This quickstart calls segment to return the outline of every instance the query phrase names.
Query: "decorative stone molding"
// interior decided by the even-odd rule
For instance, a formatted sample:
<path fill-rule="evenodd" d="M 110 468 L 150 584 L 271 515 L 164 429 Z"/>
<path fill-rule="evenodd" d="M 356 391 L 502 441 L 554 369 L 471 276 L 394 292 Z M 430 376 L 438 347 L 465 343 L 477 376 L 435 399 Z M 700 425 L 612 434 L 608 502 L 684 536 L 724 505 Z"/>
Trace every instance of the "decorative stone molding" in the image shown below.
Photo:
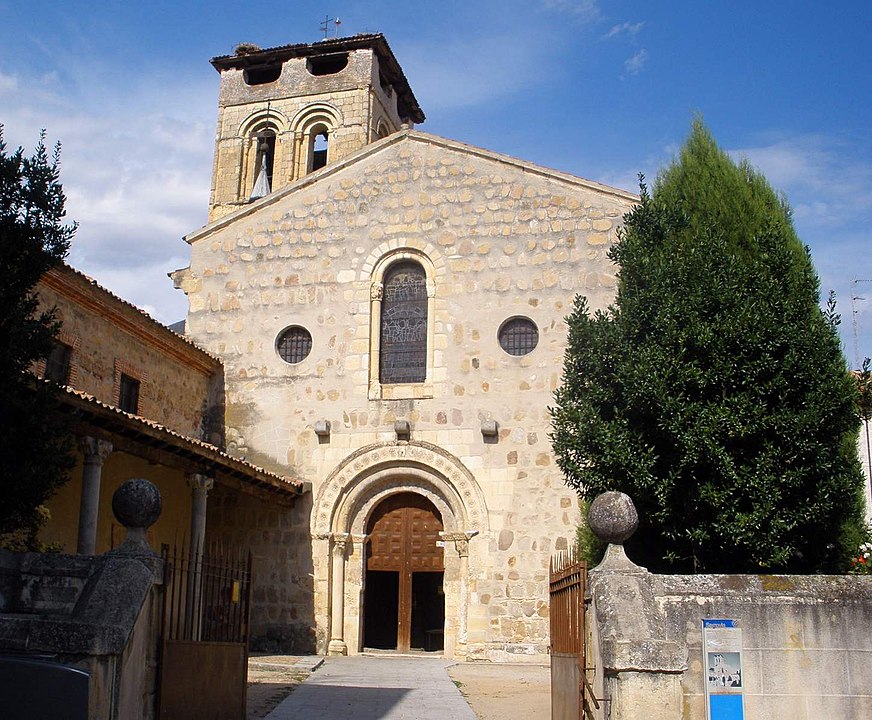
<path fill-rule="evenodd" d="M 469 528 L 486 530 L 488 526 L 487 508 L 482 491 L 471 472 L 455 457 L 437 446 L 421 441 L 411 441 L 400 445 L 393 443 L 379 443 L 362 448 L 349 456 L 331 473 L 318 491 L 313 510 L 313 533 L 350 532 L 352 527 L 361 523 L 360 513 L 377 498 L 408 489 L 419 492 L 436 501 L 437 506 L 449 511 L 449 517 L 442 517 L 447 531 L 462 532 Z"/>
<path fill-rule="evenodd" d="M 440 535 L 445 542 L 453 542 L 459 557 L 464 558 L 468 557 L 469 551 L 469 542 L 471 538 L 478 534 L 478 531 L 465 531 L 467 532 L 449 533 L 441 532 Z"/>

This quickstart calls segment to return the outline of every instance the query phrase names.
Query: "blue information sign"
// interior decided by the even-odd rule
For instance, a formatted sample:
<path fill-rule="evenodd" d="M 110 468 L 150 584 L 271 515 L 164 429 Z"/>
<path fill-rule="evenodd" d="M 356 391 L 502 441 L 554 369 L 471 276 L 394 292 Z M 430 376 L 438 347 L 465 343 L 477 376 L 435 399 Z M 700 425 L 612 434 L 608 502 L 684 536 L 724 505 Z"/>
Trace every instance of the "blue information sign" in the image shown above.
<path fill-rule="evenodd" d="M 703 635 L 703 654 L 706 704 L 707 720 L 744 720 L 742 652 L 742 634 L 736 619 L 704 619 L 702 623 Z"/>

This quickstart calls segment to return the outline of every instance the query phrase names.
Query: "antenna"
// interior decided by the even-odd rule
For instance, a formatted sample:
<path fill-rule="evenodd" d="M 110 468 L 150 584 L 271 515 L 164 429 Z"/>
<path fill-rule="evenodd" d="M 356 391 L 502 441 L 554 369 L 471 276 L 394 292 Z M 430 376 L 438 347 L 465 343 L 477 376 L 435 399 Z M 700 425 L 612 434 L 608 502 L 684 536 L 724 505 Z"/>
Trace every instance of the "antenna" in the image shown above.
<path fill-rule="evenodd" d="M 331 32 L 335 38 L 338 34 L 338 27 L 342 22 L 340 17 L 332 18 L 328 15 L 326 15 L 324 20 L 320 24 L 320 31 L 324 33 L 324 40 L 327 40 Z"/>
<path fill-rule="evenodd" d="M 868 279 L 857 279 L 856 277 L 851 280 L 851 299 L 852 328 L 854 351 L 854 367 L 860 369 L 859 344 L 859 327 L 858 316 L 860 311 L 857 308 L 857 301 L 863 301 L 867 298 L 857 295 L 857 285 L 860 283 L 870 283 L 872 280 Z"/>

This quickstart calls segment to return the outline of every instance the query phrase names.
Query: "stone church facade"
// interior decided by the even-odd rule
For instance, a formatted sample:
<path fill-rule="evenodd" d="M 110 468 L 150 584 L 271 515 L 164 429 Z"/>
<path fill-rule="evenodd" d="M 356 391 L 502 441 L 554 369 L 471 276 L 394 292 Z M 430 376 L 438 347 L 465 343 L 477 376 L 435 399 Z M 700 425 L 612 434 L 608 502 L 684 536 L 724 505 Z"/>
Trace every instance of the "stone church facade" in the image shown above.
<path fill-rule="evenodd" d="M 185 237 L 191 248 L 190 266 L 172 275 L 189 300 L 186 335 L 224 364 L 226 445 L 232 455 L 310 484 L 312 500 L 282 511 L 243 537 L 234 528 L 234 514 L 245 511 L 228 496 L 211 502 L 206 534 L 253 547 L 264 592 L 255 595 L 254 630 L 280 643 L 301 637 L 288 628 L 311 626 L 318 651 L 354 654 L 368 648 L 443 650 L 449 656 L 502 661 L 548 652 L 547 576 L 550 555 L 573 544 L 579 517 L 576 496 L 564 484 L 550 449 L 548 405 L 560 380 L 568 314 L 574 295 L 584 293 L 593 308 L 604 307 L 614 298 L 614 267 L 606 256 L 632 194 L 413 129 L 425 118 L 390 48 L 380 34 L 245 52 L 211 61 L 220 74 L 219 112 L 209 225 Z"/>

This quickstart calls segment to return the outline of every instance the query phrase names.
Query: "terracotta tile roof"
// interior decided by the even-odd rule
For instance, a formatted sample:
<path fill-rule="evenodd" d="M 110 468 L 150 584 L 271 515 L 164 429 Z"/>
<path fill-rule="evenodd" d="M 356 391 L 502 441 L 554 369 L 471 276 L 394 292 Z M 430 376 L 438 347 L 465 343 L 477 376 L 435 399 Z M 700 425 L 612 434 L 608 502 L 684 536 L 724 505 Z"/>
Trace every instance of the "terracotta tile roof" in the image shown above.
<path fill-rule="evenodd" d="M 47 272 L 46 276 L 55 273 L 59 275 L 64 272 L 77 277 L 91 286 L 107 297 L 113 302 L 136 312 L 148 323 L 160 332 L 164 332 L 179 340 L 215 361 L 222 362 L 219 358 L 196 344 L 187 337 L 178 333 L 156 320 L 139 307 L 115 294 L 101 285 L 94 279 L 66 263 L 64 263 Z"/>
<path fill-rule="evenodd" d="M 239 458 L 233 457 L 216 446 L 174 431 L 150 419 L 129 413 L 99 400 L 87 393 L 65 385 L 62 402 L 77 411 L 89 413 L 91 422 L 106 427 L 111 433 L 113 425 L 123 426 L 137 436 L 136 440 L 152 439 L 172 446 L 187 457 L 204 463 L 243 482 L 293 495 L 301 495 L 309 489 L 308 483 L 274 473 Z"/>

